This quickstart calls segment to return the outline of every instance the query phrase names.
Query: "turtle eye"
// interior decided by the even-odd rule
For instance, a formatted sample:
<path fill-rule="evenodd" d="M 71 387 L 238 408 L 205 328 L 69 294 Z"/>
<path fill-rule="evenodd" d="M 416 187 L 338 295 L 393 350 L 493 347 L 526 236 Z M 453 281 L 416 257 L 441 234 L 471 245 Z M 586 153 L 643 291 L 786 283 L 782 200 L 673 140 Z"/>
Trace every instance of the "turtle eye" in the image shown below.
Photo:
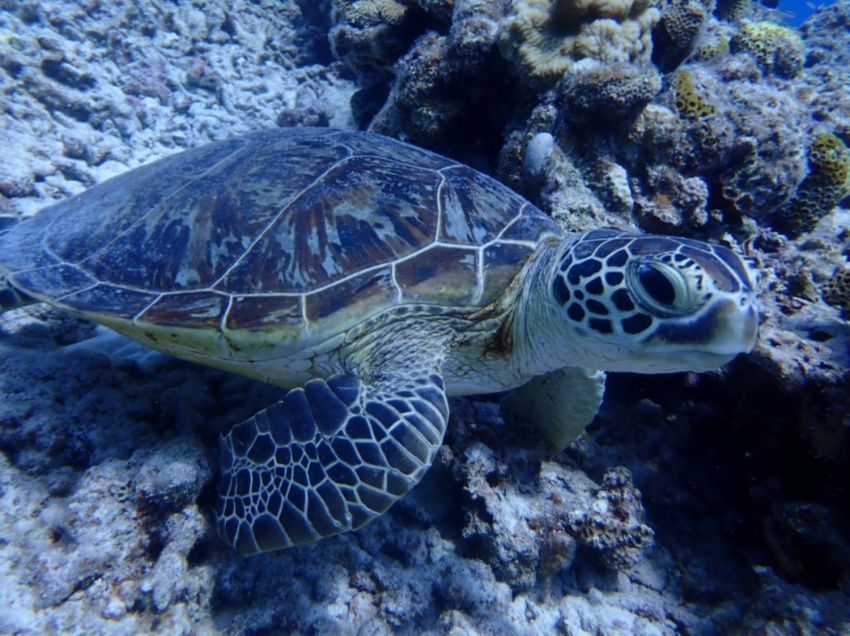
<path fill-rule="evenodd" d="M 661 262 L 641 262 L 632 267 L 630 272 L 631 286 L 639 302 L 648 308 L 664 313 L 672 313 L 677 314 L 684 313 L 691 309 L 695 303 L 695 295 L 680 271 L 671 265 Z"/>
<path fill-rule="evenodd" d="M 674 285 L 668 277 L 658 269 L 645 264 L 640 264 L 637 269 L 637 273 L 638 279 L 645 293 L 649 295 L 651 299 L 661 305 L 671 305 L 675 302 L 676 292 Z"/>

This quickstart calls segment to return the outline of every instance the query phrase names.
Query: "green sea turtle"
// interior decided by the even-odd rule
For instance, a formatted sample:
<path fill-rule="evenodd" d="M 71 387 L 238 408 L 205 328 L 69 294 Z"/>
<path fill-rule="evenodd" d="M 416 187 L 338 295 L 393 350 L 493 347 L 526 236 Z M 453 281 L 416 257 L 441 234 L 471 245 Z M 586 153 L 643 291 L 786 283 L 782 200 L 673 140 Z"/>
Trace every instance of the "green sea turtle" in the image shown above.
<path fill-rule="evenodd" d="M 550 218 L 497 181 L 435 154 L 388 138 L 350 131 L 299 129 L 262 132 L 204 146 L 137 168 L 46 209 L 0 235 L 0 310 L 38 301 L 101 324 L 161 351 L 292 389 L 283 399 L 234 427 L 221 441 L 216 525 L 221 538 L 247 554 L 302 544 L 360 527 L 387 510 L 422 478 L 441 444 L 449 415 L 447 396 L 498 392 L 520 387 L 512 405 L 539 423 L 557 446 L 563 447 L 594 417 L 601 400 L 605 370 L 651 373 L 715 369 L 753 346 L 756 336 L 755 273 L 747 261 L 726 247 L 685 239 L 603 230 L 566 236 Z"/>

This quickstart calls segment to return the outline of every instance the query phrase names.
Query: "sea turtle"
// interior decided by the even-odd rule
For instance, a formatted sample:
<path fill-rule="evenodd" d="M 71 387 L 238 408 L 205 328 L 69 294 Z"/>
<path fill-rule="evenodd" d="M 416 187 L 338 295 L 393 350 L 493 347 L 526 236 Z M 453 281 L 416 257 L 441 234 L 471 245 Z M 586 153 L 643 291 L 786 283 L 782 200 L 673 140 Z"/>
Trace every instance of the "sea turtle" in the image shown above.
<path fill-rule="evenodd" d="M 753 346 L 756 337 L 755 272 L 748 261 L 726 247 L 685 239 L 606 230 L 567 235 L 544 213 L 493 179 L 436 154 L 388 138 L 357 132 L 307 128 L 261 132 L 207 145 L 134 169 L 42 211 L 0 235 L 0 310 L 38 301 L 105 325 L 157 350 L 292 389 L 279 401 L 236 426 L 221 439 L 216 525 L 222 539 L 248 554 L 303 544 L 362 526 L 384 512 L 420 480 L 440 447 L 449 416 L 447 396 L 499 392 L 523 386 L 512 400 L 512 406 L 537 422 L 558 447 L 563 447 L 594 417 L 601 400 L 605 370 L 651 373 L 713 370 Z"/>

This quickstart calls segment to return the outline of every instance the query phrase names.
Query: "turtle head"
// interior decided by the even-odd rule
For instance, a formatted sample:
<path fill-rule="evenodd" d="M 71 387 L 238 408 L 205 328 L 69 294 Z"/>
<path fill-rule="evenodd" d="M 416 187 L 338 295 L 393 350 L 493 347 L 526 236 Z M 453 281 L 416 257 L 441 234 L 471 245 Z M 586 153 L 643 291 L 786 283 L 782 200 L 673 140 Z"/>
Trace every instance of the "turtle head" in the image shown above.
<path fill-rule="evenodd" d="M 725 247 L 688 239 L 600 230 L 586 233 L 565 241 L 550 275 L 551 311 L 569 345 L 586 363 L 581 365 L 599 369 L 651 373 L 686 371 L 704 371 L 720 367 L 740 353 L 750 351 L 756 342 L 758 318 L 755 302 L 758 274 L 750 260 Z"/>

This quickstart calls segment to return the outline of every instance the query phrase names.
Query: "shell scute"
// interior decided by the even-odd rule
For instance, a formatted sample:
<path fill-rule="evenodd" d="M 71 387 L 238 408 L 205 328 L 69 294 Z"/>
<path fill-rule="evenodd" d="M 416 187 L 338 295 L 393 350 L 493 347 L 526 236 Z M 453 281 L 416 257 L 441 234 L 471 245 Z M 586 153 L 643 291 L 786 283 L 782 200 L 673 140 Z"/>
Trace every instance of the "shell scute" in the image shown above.
<path fill-rule="evenodd" d="M 270 227 L 290 202 L 315 182 L 318 173 L 347 158 L 346 148 L 338 146 L 317 149 L 285 144 L 283 148 L 265 147 L 236 152 L 200 175 L 183 184 L 175 184 L 174 192 L 165 196 L 146 214 L 112 240 L 105 249 L 95 251 L 86 258 L 84 265 L 99 279 L 116 283 L 149 288 L 163 292 L 206 288 L 225 274 Z M 115 262 L 126 262 L 129 267 L 115 268 Z"/>
<path fill-rule="evenodd" d="M 402 292 L 403 302 L 453 306 L 468 306 L 475 298 L 478 286 L 478 261 L 477 251 L 473 249 L 438 245 L 430 248 L 396 265 L 395 278 Z"/>
<path fill-rule="evenodd" d="M 37 290 L 39 295 L 48 298 L 57 298 L 81 290 L 93 287 L 97 284 L 97 280 L 73 265 L 58 264 L 52 267 L 35 269 L 12 274 L 10 278 L 15 285 L 23 289 Z"/>
<path fill-rule="evenodd" d="M 552 222 L 549 218 L 542 215 L 539 211 L 527 204 L 520 215 L 511 222 L 500 235 L 500 239 L 504 240 L 530 242 L 535 243 L 548 236 L 561 238 L 562 233 Z"/>
<path fill-rule="evenodd" d="M 480 245 L 496 238 L 506 225 L 519 216 L 524 203 L 519 197 L 505 186 L 466 167 L 458 165 L 442 172 L 446 180 L 440 191 L 440 207 L 443 217 L 439 241 L 449 243 L 467 245 Z"/>
<path fill-rule="evenodd" d="M 232 331 L 247 330 L 276 330 L 280 324 L 295 324 L 302 318 L 302 301 L 300 296 L 282 296 L 238 296 L 234 298 L 226 319 L 225 328 Z"/>
<path fill-rule="evenodd" d="M 101 283 L 93 288 L 83 290 L 63 298 L 59 305 L 64 307 L 71 311 L 89 316 L 104 316 L 131 317 L 136 315 L 157 299 L 157 294 L 134 290 Z"/>
<path fill-rule="evenodd" d="M 492 302 L 502 294 L 516 276 L 518 272 L 528 260 L 534 250 L 532 246 L 512 243 L 496 243 L 484 249 L 484 279 L 482 305 Z"/>
<path fill-rule="evenodd" d="M 368 157 L 354 157 L 343 161 L 329 170 L 313 185 L 293 200 L 216 287 L 232 293 L 248 293 L 274 290 L 286 293 L 303 293 L 329 284 L 367 267 L 390 262 L 413 253 L 434 239 L 437 221 L 432 204 L 440 179 L 438 173 L 422 172 L 413 179 L 407 167 Z"/>
<path fill-rule="evenodd" d="M 345 314 L 347 324 L 354 324 L 397 303 L 398 291 L 393 282 L 392 268 L 388 266 L 377 270 L 372 270 L 352 277 L 337 284 L 309 294 L 305 298 L 305 315 L 309 324 L 330 318 L 336 314 Z"/>
<path fill-rule="evenodd" d="M 449 166 L 455 166 L 454 162 L 432 152 L 407 144 L 399 143 L 394 140 L 348 131 L 333 131 L 333 135 L 356 155 L 367 157 L 377 158 L 382 162 L 389 161 L 405 165 L 418 172 L 425 171 L 437 171 Z"/>
<path fill-rule="evenodd" d="M 229 169 L 228 160 L 248 145 L 249 140 L 241 138 L 192 149 L 187 160 L 181 160 L 185 155 L 172 156 L 127 172 L 43 211 L 38 216 L 47 215 L 54 221 L 46 237 L 46 246 L 63 260 L 72 263 L 87 262 L 90 268 L 94 257 L 104 250 L 104 267 L 89 270 L 100 279 L 122 284 L 133 282 L 149 284 L 149 280 L 122 280 L 112 261 L 113 245 L 137 224 L 141 223 L 150 228 L 160 227 L 181 205 L 178 196 L 190 184 L 206 181 L 207 190 L 215 180 L 205 180 L 205 175 L 211 171 L 221 173 Z M 139 254 L 138 243 L 126 252 L 135 259 Z M 181 216 L 188 211 L 181 206 L 179 212 Z M 108 223 L 104 223 L 104 213 L 108 216 Z"/>
<path fill-rule="evenodd" d="M 137 317 L 138 321 L 163 326 L 180 326 L 188 328 L 205 329 L 217 329 L 221 324 L 229 303 L 229 297 L 209 292 L 191 292 L 187 293 L 164 295 Z"/>

